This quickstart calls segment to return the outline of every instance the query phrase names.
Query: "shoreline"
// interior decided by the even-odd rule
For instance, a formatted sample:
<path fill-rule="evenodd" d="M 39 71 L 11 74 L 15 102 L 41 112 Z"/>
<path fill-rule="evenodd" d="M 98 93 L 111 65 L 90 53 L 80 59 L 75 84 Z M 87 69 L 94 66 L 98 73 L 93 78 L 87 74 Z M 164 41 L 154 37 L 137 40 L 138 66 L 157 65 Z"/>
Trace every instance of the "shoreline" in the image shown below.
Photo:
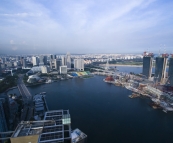
<path fill-rule="evenodd" d="M 109 64 L 110 68 L 112 66 L 120 66 L 133 67 L 142 67 L 144 65 L 129 65 L 117 64 Z M 101 64 L 101 66 L 107 66 L 105 64 Z"/>

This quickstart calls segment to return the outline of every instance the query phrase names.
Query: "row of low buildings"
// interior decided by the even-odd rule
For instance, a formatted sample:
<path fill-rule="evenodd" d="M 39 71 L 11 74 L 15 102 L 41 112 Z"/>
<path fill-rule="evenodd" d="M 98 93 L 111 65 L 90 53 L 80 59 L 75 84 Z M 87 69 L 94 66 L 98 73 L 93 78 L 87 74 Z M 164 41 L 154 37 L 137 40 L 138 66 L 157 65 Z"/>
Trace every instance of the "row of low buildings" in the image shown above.
<path fill-rule="evenodd" d="M 171 85 L 172 87 L 173 85 L 173 56 L 172 54 L 170 58 L 169 59 L 169 65 L 167 70 L 168 61 L 168 57 L 169 55 L 167 54 L 163 54 L 155 58 L 155 70 L 153 80 L 158 83 L 163 84 L 167 83 Z M 144 75 L 149 79 L 151 79 L 152 75 L 154 56 L 152 53 L 150 53 L 144 52 L 143 63 L 143 75 Z M 167 71 L 168 69 L 168 73 Z"/>

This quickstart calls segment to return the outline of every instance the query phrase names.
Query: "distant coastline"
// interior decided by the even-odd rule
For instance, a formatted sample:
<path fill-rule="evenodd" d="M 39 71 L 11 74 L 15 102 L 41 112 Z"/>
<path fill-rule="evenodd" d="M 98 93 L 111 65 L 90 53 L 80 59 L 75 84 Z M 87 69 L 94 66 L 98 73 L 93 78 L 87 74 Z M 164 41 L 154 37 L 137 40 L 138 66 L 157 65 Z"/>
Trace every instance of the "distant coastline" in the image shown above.
<path fill-rule="evenodd" d="M 132 65 L 120 64 L 109 64 L 110 68 L 112 66 L 120 66 L 133 67 L 142 67 L 142 65 Z M 102 64 L 102 66 L 105 66 L 105 64 Z"/>

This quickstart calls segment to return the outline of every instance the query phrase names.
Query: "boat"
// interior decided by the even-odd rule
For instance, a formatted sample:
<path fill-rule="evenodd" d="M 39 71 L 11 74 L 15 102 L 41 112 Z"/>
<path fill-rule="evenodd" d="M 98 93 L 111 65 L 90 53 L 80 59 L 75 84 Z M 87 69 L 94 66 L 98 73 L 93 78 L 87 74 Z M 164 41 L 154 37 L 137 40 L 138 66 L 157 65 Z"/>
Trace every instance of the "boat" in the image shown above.
<path fill-rule="evenodd" d="M 163 112 L 167 113 L 167 110 L 164 109 Z"/>
<path fill-rule="evenodd" d="M 46 94 L 46 92 L 42 92 L 39 94 L 44 95 Z"/>
<path fill-rule="evenodd" d="M 51 83 L 54 82 L 50 79 L 49 79 L 44 83 Z"/>

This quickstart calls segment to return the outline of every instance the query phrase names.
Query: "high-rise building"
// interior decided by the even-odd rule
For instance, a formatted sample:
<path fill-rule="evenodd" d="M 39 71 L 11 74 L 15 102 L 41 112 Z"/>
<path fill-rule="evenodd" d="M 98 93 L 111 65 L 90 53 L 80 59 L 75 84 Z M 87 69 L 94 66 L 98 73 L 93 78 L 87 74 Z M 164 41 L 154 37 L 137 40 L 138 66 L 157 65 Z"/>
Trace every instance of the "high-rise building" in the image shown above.
<path fill-rule="evenodd" d="M 0 76 L 2 73 L 1 62 L 0 65 Z"/>
<path fill-rule="evenodd" d="M 58 70 L 59 70 L 59 68 L 61 65 L 61 60 L 54 59 L 50 61 L 50 65 L 51 69 Z"/>
<path fill-rule="evenodd" d="M 20 56 L 16 56 L 16 61 L 20 61 Z"/>
<path fill-rule="evenodd" d="M 50 55 L 51 60 L 58 58 L 56 56 L 56 55 Z"/>
<path fill-rule="evenodd" d="M 162 83 L 164 83 L 164 82 L 166 78 L 166 70 L 167 64 L 168 54 L 162 54 L 162 56 L 160 57 L 156 57 L 155 70 L 155 81 Z"/>
<path fill-rule="evenodd" d="M 4 108 L 5 103 L 5 99 L 1 98 L 0 99 L 0 132 L 4 132 L 8 130 L 7 125 L 5 113 Z"/>
<path fill-rule="evenodd" d="M 41 66 L 41 72 L 44 73 L 49 73 L 50 72 L 50 68 L 47 66 Z"/>
<path fill-rule="evenodd" d="M 32 60 L 33 66 L 38 66 L 39 65 L 39 61 L 38 57 L 32 57 Z"/>
<path fill-rule="evenodd" d="M 74 59 L 74 69 L 81 71 L 84 71 L 84 59 Z"/>
<path fill-rule="evenodd" d="M 21 59 L 22 68 L 23 66 L 24 68 L 27 67 L 27 63 L 25 58 L 23 56 Z"/>
<path fill-rule="evenodd" d="M 65 56 L 62 56 L 61 59 L 61 64 L 62 66 L 66 66 L 67 65 L 67 61 Z"/>
<path fill-rule="evenodd" d="M 66 56 L 67 69 L 71 69 L 71 58 L 70 53 L 67 53 Z"/>
<path fill-rule="evenodd" d="M 150 53 L 144 52 L 143 59 L 143 72 L 142 72 L 145 77 L 149 79 L 150 78 L 151 78 L 152 71 L 153 59 L 153 53 Z"/>
<path fill-rule="evenodd" d="M 173 86 L 173 54 L 172 56 L 169 60 L 169 67 L 168 76 L 168 80 L 171 86 Z"/>
<path fill-rule="evenodd" d="M 41 55 L 40 57 L 39 55 L 39 63 L 40 67 L 42 65 L 47 65 L 47 56 L 45 56 Z"/>
<path fill-rule="evenodd" d="M 60 74 L 67 74 L 67 66 L 60 66 Z"/>

